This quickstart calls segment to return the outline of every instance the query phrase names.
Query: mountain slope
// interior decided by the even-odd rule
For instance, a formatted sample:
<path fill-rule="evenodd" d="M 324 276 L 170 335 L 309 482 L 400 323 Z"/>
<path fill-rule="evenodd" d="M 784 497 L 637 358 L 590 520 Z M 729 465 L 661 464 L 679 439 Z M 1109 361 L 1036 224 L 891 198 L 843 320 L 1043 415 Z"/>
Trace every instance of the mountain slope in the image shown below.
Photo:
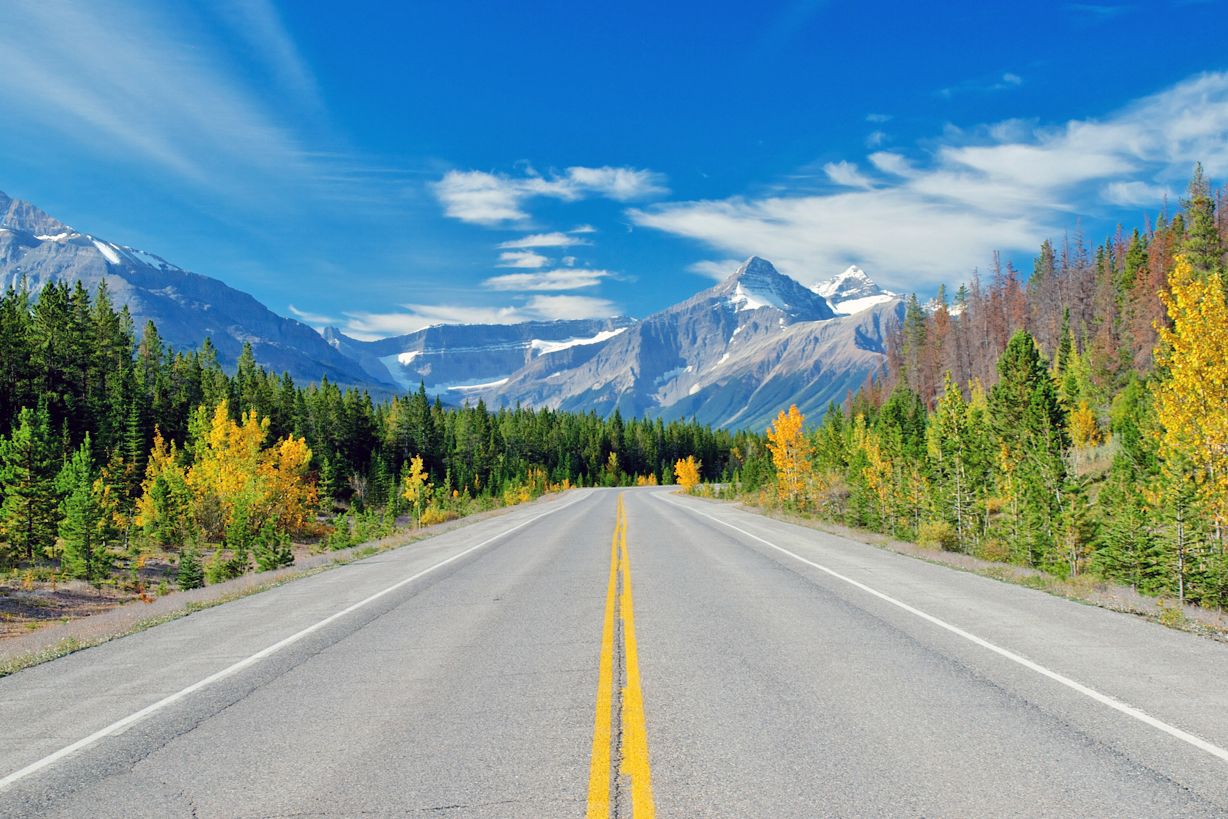
<path fill-rule="evenodd" d="M 354 360 L 374 379 L 393 382 L 408 390 L 415 389 L 422 382 L 431 393 L 462 395 L 490 387 L 492 383 L 507 379 L 531 363 L 535 357 L 578 348 L 576 354 L 595 352 L 595 346 L 613 337 L 635 322 L 628 318 L 523 322 L 510 325 L 436 325 L 405 335 L 373 341 L 362 341 L 350 338 L 334 327 L 325 328 L 324 338 L 335 349 Z"/>
<path fill-rule="evenodd" d="M 389 391 L 396 385 L 390 380 L 370 377 L 361 367 L 326 343 L 317 332 L 297 321 L 276 315 L 251 296 L 217 280 L 183 270 L 157 256 L 80 233 L 28 203 L 0 194 L 0 287 L 16 286 L 23 274 L 35 294 L 50 280 L 81 281 L 91 292 L 105 279 L 115 303 L 129 306 L 139 333 L 147 319 L 154 321 L 163 340 L 177 349 L 194 349 L 211 337 L 223 366 L 232 368 L 245 342 L 251 343 L 256 361 L 276 372 L 288 372 L 298 381 L 316 381 L 325 376 L 335 383 Z"/>
<path fill-rule="evenodd" d="M 824 299 L 776 270 L 768 262 L 753 256 L 731 278 L 681 303 L 646 318 L 616 336 L 583 351 L 573 348 L 537 357 L 506 381 L 474 393 L 493 405 L 522 404 L 607 414 L 617 409 L 625 414 L 668 418 L 691 417 L 714 426 L 761 428 L 783 407 L 795 402 L 806 412 L 820 412 L 830 400 L 840 400 L 883 363 L 886 332 L 902 318 L 902 304 L 897 300 L 879 305 L 856 316 L 837 317 Z"/>

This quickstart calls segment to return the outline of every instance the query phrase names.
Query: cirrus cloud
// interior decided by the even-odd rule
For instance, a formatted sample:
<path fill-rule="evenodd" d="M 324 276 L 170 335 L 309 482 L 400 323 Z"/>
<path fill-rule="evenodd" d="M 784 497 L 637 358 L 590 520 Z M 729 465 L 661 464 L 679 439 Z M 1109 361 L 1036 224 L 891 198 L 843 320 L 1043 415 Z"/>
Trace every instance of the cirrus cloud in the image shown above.
<path fill-rule="evenodd" d="M 581 289 L 597 286 L 605 279 L 613 275 L 608 271 L 604 270 L 577 268 L 565 268 L 553 270 L 528 273 L 506 274 L 488 278 L 484 283 L 487 288 L 496 290 L 517 291 L 561 291 Z"/>

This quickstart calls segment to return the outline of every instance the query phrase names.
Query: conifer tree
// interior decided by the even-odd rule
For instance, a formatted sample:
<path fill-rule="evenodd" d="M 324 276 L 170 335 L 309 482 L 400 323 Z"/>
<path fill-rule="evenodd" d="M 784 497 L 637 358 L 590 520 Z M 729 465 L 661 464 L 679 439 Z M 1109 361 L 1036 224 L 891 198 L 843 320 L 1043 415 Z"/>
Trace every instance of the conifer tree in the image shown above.
<path fill-rule="evenodd" d="M 63 497 L 58 531 L 62 542 L 61 567 L 67 576 L 87 580 L 97 585 L 108 575 L 113 561 L 107 545 L 116 533 L 102 500 L 103 484 L 91 462 L 89 434 L 57 475 L 57 488 Z"/>
<path fill-rule="evenodd" d="M 200 588 L 205 585 L 204 569 L 197 549 L 194 545 L 186 548 L 181 554 L 176 579 L 177 586 L 182 590 Z"/>
<path fill-rule="evenodd" d="M 58 461 L 49 427 L 49 418 L 45 407 L 40 406 L 38 410 L 24 408 L 20 411 L 12 436 L 0 443 L 0 486 L 3 492 L 3 501 L 0 505 L 0 535 L 16 553 L 15 557 L 32 561 L 37 554 L 49 551 L 54 544 L 57 532 L 59 498 L 56 493 L 55 478 L 58 471 Z"/>

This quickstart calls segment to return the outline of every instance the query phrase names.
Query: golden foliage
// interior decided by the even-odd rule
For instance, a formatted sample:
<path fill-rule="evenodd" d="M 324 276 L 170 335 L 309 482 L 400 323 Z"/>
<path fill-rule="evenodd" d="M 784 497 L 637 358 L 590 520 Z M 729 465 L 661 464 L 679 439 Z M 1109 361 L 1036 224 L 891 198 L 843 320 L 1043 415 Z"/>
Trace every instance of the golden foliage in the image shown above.
<path fill-rule="evenodd" d="M 812 470 L 811 459 L 811 444 L 804 434 L 804 416 L 794 404 L 786 411 L 781 411 L 767 431 L 768 445 L 776 471 L 778 493 L 781 499 L 797 502 L 801 497 Z"/>
<path fill-rule="evenodd" d="M 700 483 L 700 470 L 703 462 L 695 460 L 694 455 L 688 455 L 686 459 L 678 459 L 674 466 L 675 480 L 688 494 Z"/>
<path fill-rule="evenodd" d="M 1171 329 L 1157 324 L 1159 340 L 1155 353 L 1158 365 L 1166 370 L 1168 377 L 1160 381 L 1155 387 L 1155 405 L 1161 428 L 1160 453 L 1164 460 L 1189 462 L 1202 495 L 1221 522 L 1228 520 L 1228 307 L 1220 274 L 1198 277 L 1187 258 L 1179 255 L 1169 277 L 1169 290 L 1160 294 L 1172 323 Z"/>
<path fill-rule="evenodd" d="M 1072 444 L 1079 449 L 1089 448 L 1100 445 L 1103 441 L 1102 435 L 1096 415 L 1091 409 L 1087 400 L 1083 399 L 1079 401 L 1077 408 L 1070 414 L 1069 425 Z"/>

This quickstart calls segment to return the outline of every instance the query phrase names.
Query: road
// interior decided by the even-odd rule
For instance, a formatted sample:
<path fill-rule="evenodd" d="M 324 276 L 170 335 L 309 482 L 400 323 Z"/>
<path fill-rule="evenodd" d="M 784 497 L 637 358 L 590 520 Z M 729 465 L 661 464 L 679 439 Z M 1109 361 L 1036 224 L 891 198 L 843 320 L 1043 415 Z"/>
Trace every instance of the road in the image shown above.
<path fill-rule="evenodd" d="M 1228 815 L 1228 646 L 1159 626 L 660 489 L 580 490 L 22 671 L 0 682 L 0 816 L 174 817 L 377 816 L 978 816 L 993 815 L 1146 816 Z"/>

